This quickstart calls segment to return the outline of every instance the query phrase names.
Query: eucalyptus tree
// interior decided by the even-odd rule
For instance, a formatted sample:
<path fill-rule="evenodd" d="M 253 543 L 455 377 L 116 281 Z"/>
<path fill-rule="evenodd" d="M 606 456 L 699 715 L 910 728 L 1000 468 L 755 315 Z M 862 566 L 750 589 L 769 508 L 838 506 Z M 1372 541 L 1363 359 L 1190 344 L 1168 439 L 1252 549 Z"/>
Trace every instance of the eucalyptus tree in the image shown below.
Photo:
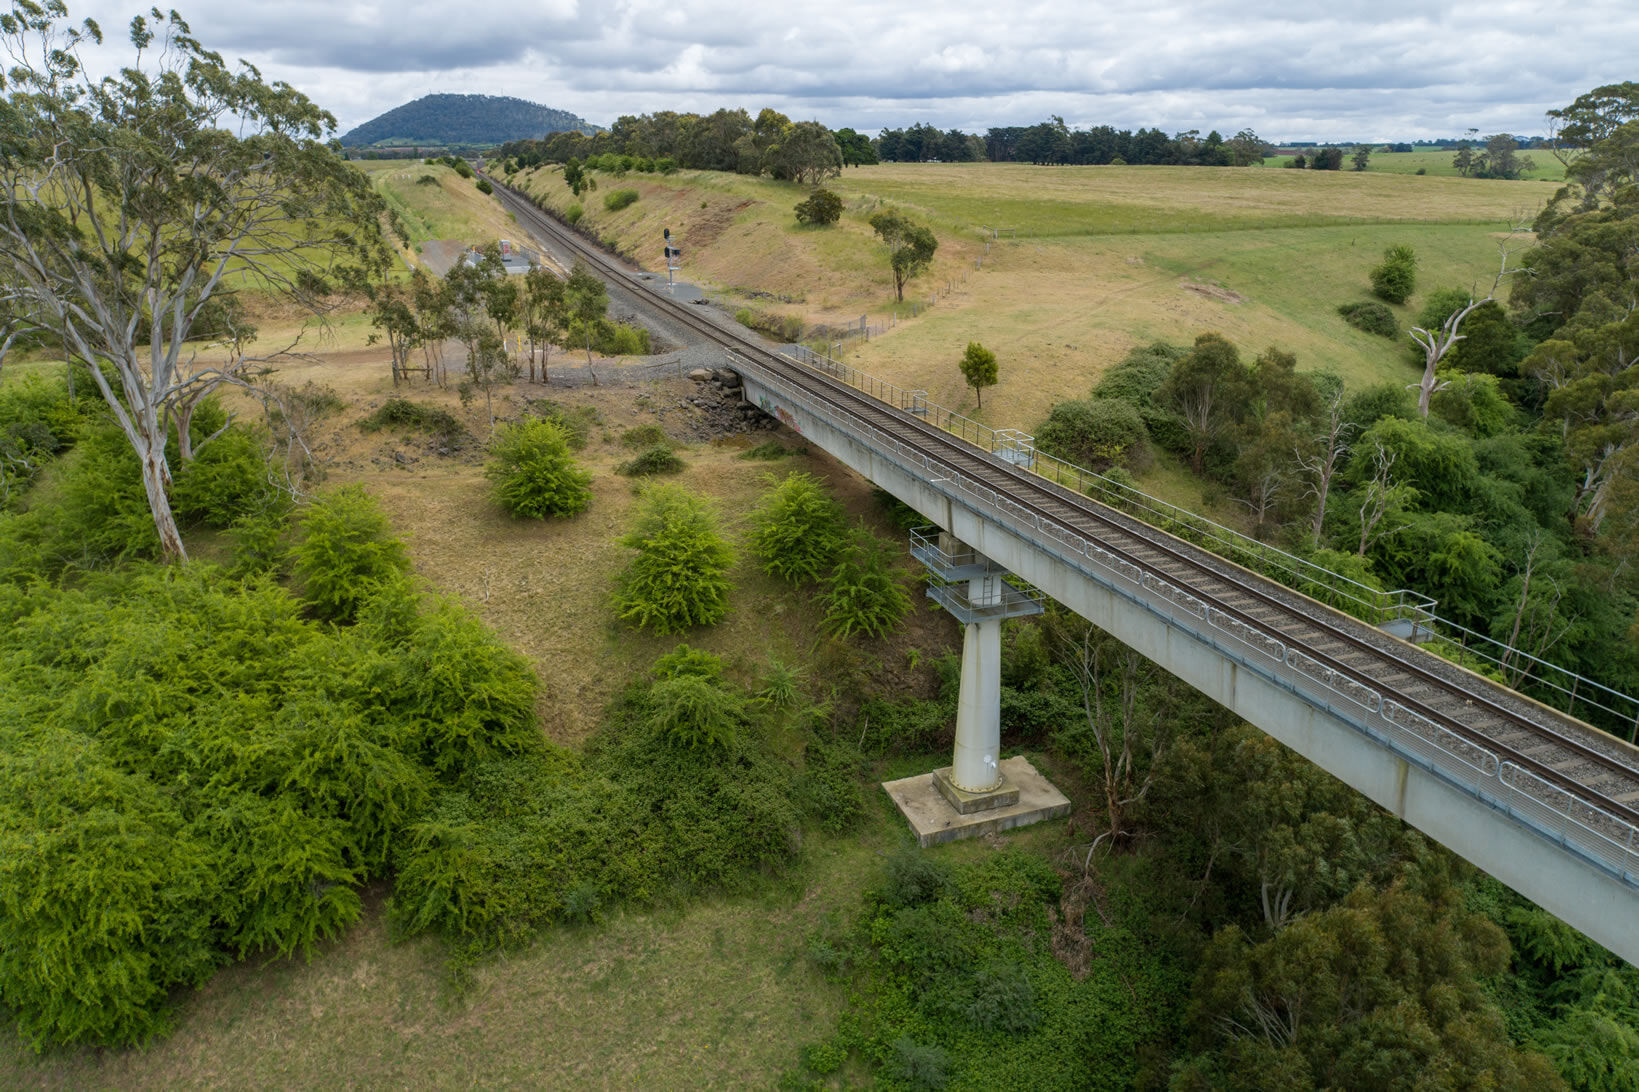
<path fill-rule="evenodd" d="M 174 419 L 214 386 L 250 385 L 263 363 L 233 351 L 223 360 L 204 360 L 186 348 L 201 318 L 239 288 L 276 294 L 322 313 L 335 285 L 359 285 L 365 271 L 389 259 L 382 235 L 383 204 L 365 177 L 324 144 L 336 120 L 282 81 L 269 83 L 248 63 L 233 67 L 200 43 L 176 13 L 135 17 L 129 25 L 130 62 L 115 75 L 96 79 L 82 63 L 81 49 L 103 43 L 95 21 L 71 22 L 62 0 L 16 0 L 0 18 L 0 44 L 11 62 L 0 80 L 0 281 L 12 307 L 59 334 L 88 373 L 137 456 L 163 555 L 175 561 L 187 557 L 169 499 L 172 476 L 165 445 Z"/>

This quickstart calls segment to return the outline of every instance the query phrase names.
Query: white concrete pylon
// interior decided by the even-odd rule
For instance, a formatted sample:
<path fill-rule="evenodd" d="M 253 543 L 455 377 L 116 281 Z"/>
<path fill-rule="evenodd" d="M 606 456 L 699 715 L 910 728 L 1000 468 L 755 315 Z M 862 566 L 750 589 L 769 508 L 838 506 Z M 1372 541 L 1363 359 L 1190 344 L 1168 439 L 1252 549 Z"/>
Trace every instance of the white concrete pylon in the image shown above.
<path fill-rule="evenodd" d="M 950 778 L 958 788 L 970 792 L 987 792 L 1001 785 L 999 704 L 1000 687 L 1001 621 L 996 619 L 970 623 L 965 626 L 961 683 L 958 707 L 953 767 Z"/>

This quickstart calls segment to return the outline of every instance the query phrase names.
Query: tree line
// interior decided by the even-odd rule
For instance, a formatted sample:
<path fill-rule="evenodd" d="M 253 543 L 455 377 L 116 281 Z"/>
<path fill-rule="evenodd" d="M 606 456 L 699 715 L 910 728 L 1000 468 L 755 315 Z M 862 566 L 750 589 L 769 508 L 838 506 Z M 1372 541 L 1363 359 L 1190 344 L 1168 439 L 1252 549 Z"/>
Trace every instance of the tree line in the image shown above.
<path fill-rule="evenodd" d="M 679 168 L 723 171 L 753 175 L 767 174 L 778 180 L 816 182 L 839 174 L 844 165 L 876 161 L 867 140 L 848 128 L 834 132 L 816 121 L 795 122 L 780 112 L 765 108 L 753 118 L 746 110 L 725 108 L 708 115 L 663 111 L 652 114 L 622 116 L 606 131 L 597 133 L 559 132 L 538 140 L 516 141 L 500 146 L 499 157 L 520 168 L 613 155 L 653 161 L 669 160 Z"/>

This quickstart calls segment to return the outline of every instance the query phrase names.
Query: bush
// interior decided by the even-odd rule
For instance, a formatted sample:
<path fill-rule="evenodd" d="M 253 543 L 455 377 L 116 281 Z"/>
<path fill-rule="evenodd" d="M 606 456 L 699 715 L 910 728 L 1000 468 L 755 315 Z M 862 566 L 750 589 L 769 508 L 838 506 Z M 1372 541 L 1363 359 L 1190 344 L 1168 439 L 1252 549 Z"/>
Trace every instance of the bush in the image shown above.
<path fill-rule="evenodd" d="M 1403 244 L 1389 247 L 1385 249 L 1383 262 L 1371 270 L 1370 277 L 1374 294 L 1390 303 L 1403 304 L 1409 299 L 1415 289 L 1417 260 L 1413 248 Z"/>
<path fill-rule="evenodd" d="M 572 406 L 545 399 L 530 403 L 529 409 L 531 413 L 557 426 L 562 431 L 570 451 L 581 451 L 586 447 L 592 426 L 603 424 L 602 414 L 593 406 Z"/>
<path fill-rule="evenodd" d="M 733 741 L 746 720 L 745 699 L 711 680 L 698 674 L 678 674 L 653 683 L 648 694 L 649 710 L 648 723 L 654 733 L 670 742 L 690 747 L 725 748 Z"/>
<path fill-rule="evenodd" d="M 1399 326 L 1392 312 L 1384 305 L 1375 301 L 1361 301 L 1339 306 L 1338 312 L 1348 324 L 1369 333 L 1395 339 L 1399 334 Z"/>
<path fill-rule="evenodd" d="M 455 417 L 445 410 L 397 397 L 390 397 L 378 408 L 359 422 L 359 427 L 366 432 L 374 432 L 389 428 L 418 430 L 430 434 L 444 445 L 453 448 L 460 446 L 469 438 L 465 429 Z"/>
<path fill-rule="evenodd" d="M 1415 325 L 1427 330 L 1438 331 L 1449 316 L 1467 306 L 1473 298 L 1466 289 L 1449 287 L 1431 291 L 1427 294 L 1418 315 Z"/>
<path fill-rule="evenodd" d="M 416 185 L 425 186 L 435 186 L 439 184 L 438 178 L 431 174 L 421 174 L 416 181 Z"/>
<path fill-rule="evenodd" d="M 793 452 L 777 440 L 767 440 L 748 449 L 739 456 L 740 459 L 752 461 L 774 461 L 791 456 Z"/>
<path fill-rule="evenodd" d="M 925 1090 L 943 1089 L 947 1085 L 950 1062 L 948 1053 L 940 1047 L 920 1044 L 907 1037 L 901 1037 L 893 1043 L 893 1062 L 890 1068 L 891 1073 L 914 1089 Z"/>
<path fill-rule="evenodd" d="M 655 680 L 667 680 L 687 676 L 699 677 L 715 682 L 723 677 L 724 664 L 721 658 L 704 650 L 695 649 L 685 643 L 680 643 L 672 652 L 659 656 L 651 667 L 651 674 Z"/>
<path fill-rule="evenodd" d="M 735 318 L 740 324 L 749 328 L 769 335 L 779 341 L 795 343 L 801 339 L 804 327 L 801 318 L 797 316 L 785 315 L 746 308 L 742 308 L 736 311 Z"/>
<path fill-rule="evenodd" d="M 617 465 L 616 473 L 627 477 L 650 476 L 680 473 L 685 467 L 685 463 L 665 444 L 656 444 L 647 448 L 631 459 Z"/>
<path fill-rule="evenodd" d="M 555 423 L 539 418 L 527 418 L 512 424 L 503 424 L 497 429 L 491 448 L 492 460 L 484 471 L 493 486 L 492 494 L 499 505 L 513 516 L 540 519 L 573 515 L 585 510 L 591 501 L 590 474 L 578 467 L 570 454 L 565 434 Z"/>
<path fill-rule="evenodd" d="M 618 542 L 638 552 L 618 578 L 613 602 L 619 618 L 662 634 L 681 632 L 694 626 L 716 624 L 727 612 L 727 596 L 731 586 L 726 575 L 734 560 L 733 550 L 716 530 L 716 520 L 705 502 L 674 487 L 650 486 L 635 528 Z"/>
<path fill-rule="evenodd" d="M 593 324 L 591 342 L 594 350 L 603 355 L 648 355 L 651 351 L 651 335 L 647 329 L 629 324 L 600 319 Z M 566 344 L 584 345 L 586 341 L 585 325 L 579 322 L 572 322 L 565 337 Z"/>
<path fill-rule="evenodd" d="M 584 215 L 584 209 L 580 204 L 576 203 L 569 206 L 564 213 L 564 218 L 567 223 L 572 226 L 577 224 Z"/>
<path fill-rule="evenodd" d="M 1040 450 L 1089 469 L 1100 470 L 1116 462 L 1141 469 L 1149 460 L 1148 431 L 1138 408 L 1130 402 L 1106 398 L 1060 402 L 1053 406 L 1048 418 L 1036 431 L 1036 443 Z"/>
<path fill-rule="evenodd" d="M 867 530 L 856 529 L 842 551 L 841 559 L 831 572 L 821 601 L 826 611 L 822 625 L 834 636 L 845 638 L 861 633 L 880 638 L 886 636 L 911 609 L 910 598 L 893 571 L 888 547 Z"/>
<path fill-rule="evenodd" d="M 198 985 L 217 965 L 252 952 L 291 953 L 334 936 L 362 912 L 357 883 L 384 871 L 406 825 L 426 808 L 434 781 L 421 756 L 452 779 L 464 775 L 468 758 L 538 747 L 533 721 L 534 684 L 526 666 L 462 609 L 445 603 L 424 614 L 417 599 L 397 580 L 363 608 L 359 627 L 344 633 L 302 620 L 296 598 L 270 581 L 234 582 L 206 563 L 183 568 L 136 567 L 66 591 L 38 584 L 0 609 L 0 818 L 0 1002 L 33 1044 L 131 1045 L 163 1033 L 177 989 Z"/>
<path fill-rule="evenodd" d="M 495 192 L 493 186 L 487 179 L 479 178 L 475 184 L 478 191 L 486 195 L 491 195 Z"/>
<path fill-rule="evenodd" d="M 619 189 L 606 194 L 603 200 L 605 209 L 610 212 L 616 212 L 626 208 L 635 203 L 639 198 L 638 192 L 633 189 Z"/>
<path fill-rule="evenodd" d="M 788 475 L 763 496 L 751 515 L 750 547 L 766 572 L 795 585 L 818 581 L 836 566 L 839 551 L 846 539 L 843 510 L 814 476 L 796 472 Z"/>
<path fill-rule="evenodd" d="M 1156 393 L 1168 376 L 1174 363 L 1188 354 L 1188 349 L 1163 342 L 1155 342 L 1147 346 L 1134 348 L 1120 361 L 1105 371 L 1092 390 L 1093 399 L 1117 399 L 1131 403 L 1142 411 L 1154 406 Z"/>
<path fill-rule="evenodd" d="M 645 424 L 626 430 L 621 437 L 621 444 L 629 449 L 638 450 L 656 446 L 670 446 L 670 440 L 665 431 L 655 424 Z"/>
<path fill-rule="evenodd" d="M 248 515 L 281 506 L 278 501 L 279 491 L 272 482 L 265 452 L 257 436 L 244 427 L 231 427 L 198 451 L 195 457 L 175 468 L 172 496 L 173 510 L 182 524 L 198 524 L 221 529 Z"/>
<path fill-rule="evenodd" d="M 295 575 L 302 589 L 304 602 L 321 617 L 341 623 L 352 623 L 362 605 L 385 585 L 409 570 L 408 558 L 402 541 L 393 535 L 387 519 L 361 485 L 349 485 L 314 500 L 300 516 L 300 535 L 293 553 Z"/>
<path fill-rule="evenodd" d="M 843 200 L 833 192 L 821 187 L 815 189 L 808 198 L 796 205 L 794 209 L 798 223 L 824 226 L 837 223 L 844 208 Z"/>

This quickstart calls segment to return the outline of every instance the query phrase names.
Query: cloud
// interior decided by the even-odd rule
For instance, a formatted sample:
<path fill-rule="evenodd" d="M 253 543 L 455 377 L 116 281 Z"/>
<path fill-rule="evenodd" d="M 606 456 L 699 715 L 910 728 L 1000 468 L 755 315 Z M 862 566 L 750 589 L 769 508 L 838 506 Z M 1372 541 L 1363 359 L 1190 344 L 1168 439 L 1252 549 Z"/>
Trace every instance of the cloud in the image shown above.
<path fill-rule="evenodd" d="M 972 130 L 1063 115 L 1071 124 L 1234 129 L 1248 125 L 1275 139 L 1346 139 L 1451 135 L 1468 128 L 1538 133 L 1544 112 L 1599 84 L 1632 77 L 1632 44 L 1639 40 L 1639 7 L 1624 0 L 1592 0 L 1573 8 L 1563 2 L 1362 0 L 1245 5 L 1244 0 L 1097 0 L 1081 4 L 948 0 L 936 10 L 853 0 L 790 0 L 780 5 L 722 0 L 506 0 L 460 8 L 418 0 L 290 0 L 275 5 L 218 0 L 184 13 L 204 44 L 298 86 L 338 115 L 344 129 L 430 90 L 515 94 L 605 123 L 624 113 L 771 106 L 791 115 L 866 129 L 920 122 Z M 94 0 L 89 9 L 110 30 L 126 22 L 109 0 Z"/>

